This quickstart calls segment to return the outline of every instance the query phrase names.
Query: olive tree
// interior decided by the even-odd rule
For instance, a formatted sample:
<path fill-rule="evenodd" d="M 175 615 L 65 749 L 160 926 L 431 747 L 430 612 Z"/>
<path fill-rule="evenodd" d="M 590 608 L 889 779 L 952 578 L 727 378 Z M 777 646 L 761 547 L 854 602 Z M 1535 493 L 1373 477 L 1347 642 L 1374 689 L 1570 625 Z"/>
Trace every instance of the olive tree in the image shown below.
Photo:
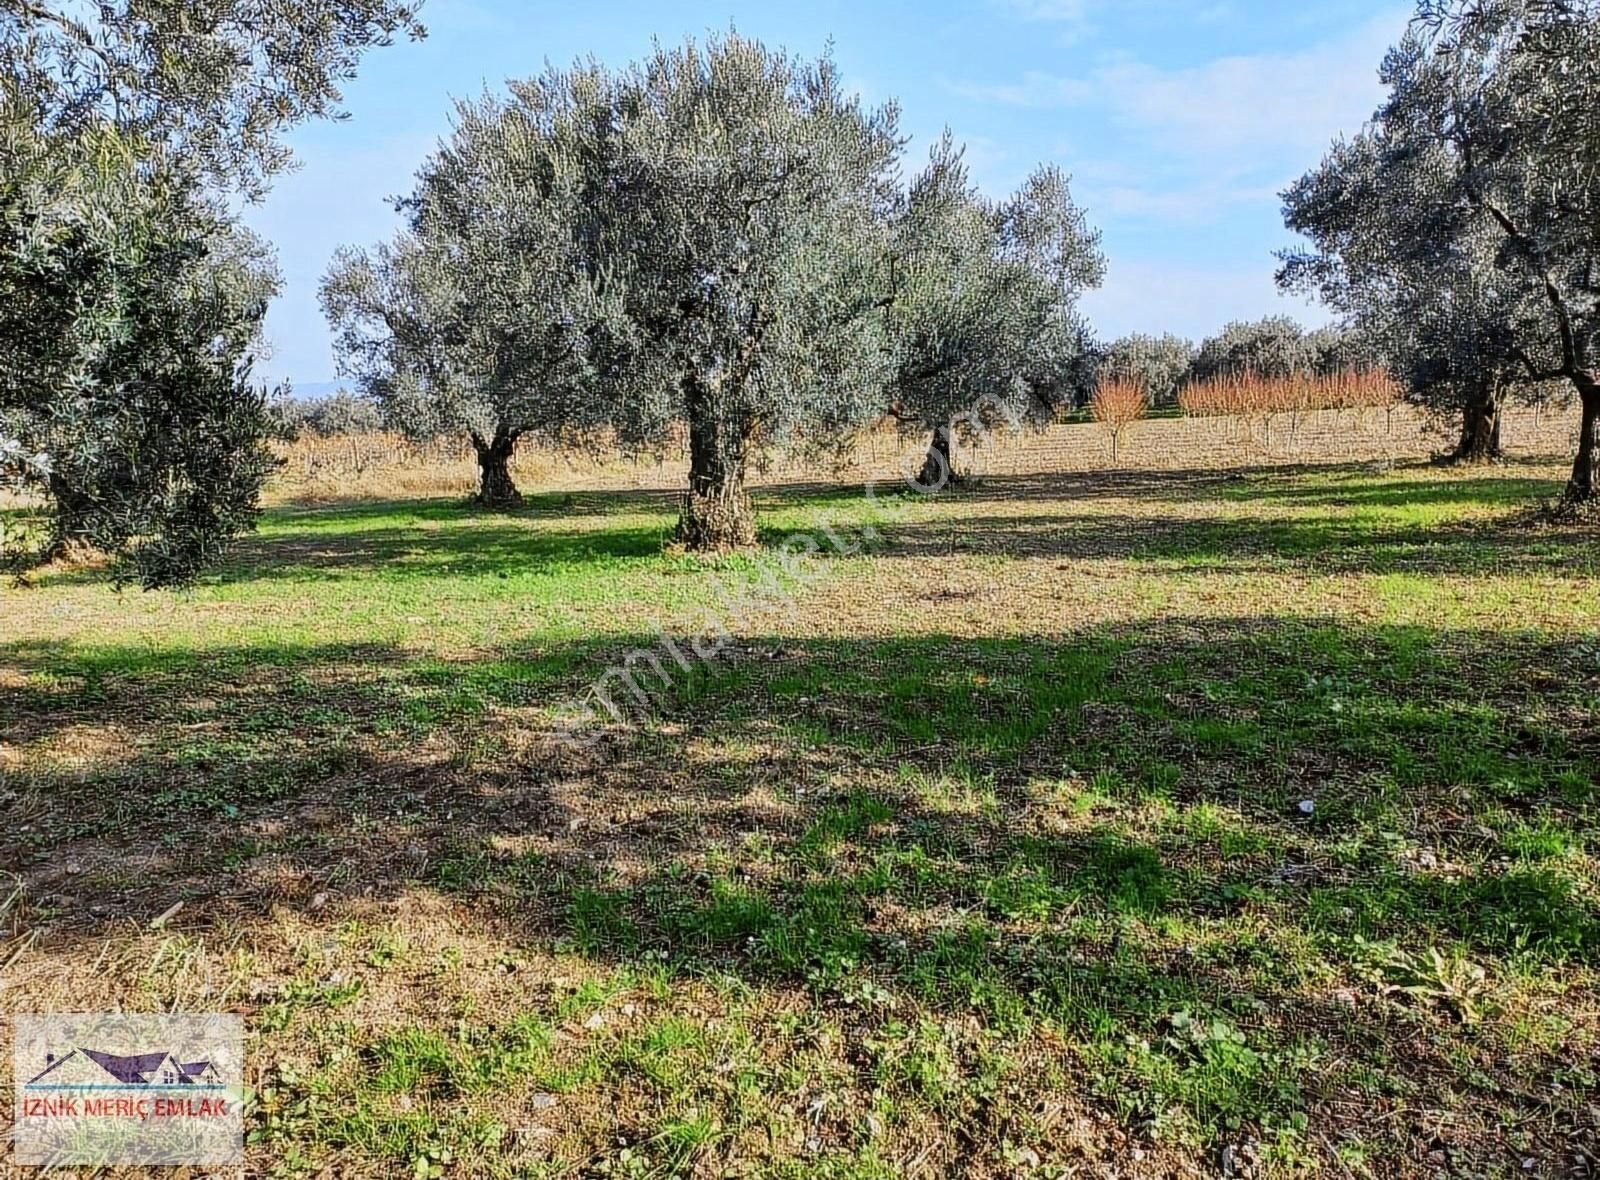
<path fill-rule="evenodd" d="M 744 482 L 753 447 L 759 444 L 830 443 L 880 412 L 890 353 L 885 341 L 887 226 L 898 146 L 895 108 L 868 110 L 844 92 L 832 61 L 803 62 L 736 35 L 657 50 L 618 79 L 611 244 L 628 318 L 640 343 L 625 366 L 620 424 L 624 437 L 655 437 L 678 421 L 687 428 L 690 468 L 677 537 L 692 549 L 716 549 L 753 542 L 756 528 Z"/>
<path fill-rule="evenodd" d="M 1143 386 L 1153 406 L 1175 404 L 1178 389 L 1194 362 L 1197 350 L 1190 340 L 1170 334 L 1157 336 L 1135 333 L 1114 340 L 1102 350 L 1099 357 L 1099 368 L 1102 378 L 1127 380 Z"/>
<path fill-rule="evenodd" d="M 389 0 L 0 0 L 0 413 L 14 442 L 48 448 L 48 475 L 31 478 L 54 500 L 56 542 L 89 541 L 134 561 L 146 582 L 184 581 L 253 519 L 255 496 L 266 470 L 264 394 L 248 382 L 252 353 L 275 281 L 263 249 L 239 227 L 231 209 L 236 197 L 257 198 L 290 158 L 280 135 L 302 119 L 337 113 L 339 82 L 350 75 L 361 53 L 403 31 L 420 35 L 409 5 Z"/>
<path fill-rule="evenodd" d="M 294 397 L 292 389 L 286 388 L 267 403 L 272 437 L 290 443 L 309 433 L 324 437 L 377 433 L 388 426 L 382 408 L 371 399 L 341 389 L 331 395 L 305 398 Z"/>
<path fill-rule="evenodd" d="M 1423 0 L 1409 32 L 1383 63 L 1388 95 L 1371 122 L 1369 178 L 1318 212 L 1308 200 L 1302 221 L 1319 247 L 1324 274 L 1344 269 L 1386 270 L 1403 293 L 1402 312 L 1437 325 L 1464 324 L 1446 354 L 1434 358 L 1459 388 L 1477 366 L 1477 398 L 1513 379 L 1526 386 L 1561 381 L 1577 393 L 1582 409 L 1580 437 L 1566 499 L 1591 501 L 1600 485 L 1600 4 L 1593 0 Z M 1341 233 L 1338 226 L 1360 216 L 1377 222 L 1369 234 Z"/>
<path fill-rule="evenodd" d="M 1067 179 L 1055 169 L 1042 168 L 1008 201 L 987 200 L 972 185 L 960 151 L 947 133 L 932 150 L 928 167 L 912 181 L 894 220 L 891 303 L 884 313 L 894 362 L 888 385 L 890 413 L 900 424 L 932 434 L 917 485 L 940 490 L 954 480 L 953 449 L 959 426 L 983 427 L 1001 418 L 1012 424 L 1049 421 L 1084 342 L 1075 307 L 1081 292 L 1099 284 L 1104 268 L 1097 239 L 1071 198 Z"/>
<path fill-rule="evenodd" d="M 1358 324 L 1350 322 L 1342 322 L 1318 328 L 1305 334 L 1305 342 L 1312 370 L 1317 375 L 1330 376 L 1342 373 L 1388 370 L 1389 358 L 1384 341 Z"/>
<path fill-rule="evenodd" d="M 1351 336 L 1374 342 L 1414 403 L 1435 412 L 1459 415 L 1461 424 L 1454 459 L 1477 463 L 1499 457 L 1503 406 L 1515 392 L 1528 399 L 1548 392 L 1549 385 L 1531 384 L 1515 353 L 1516 296 L 1497 275 L 1499 230 L 1485 212 L 1449 198 L 1441 184 L 1452 173 L 1448 154 L 1438 142 L 1415 143 L 1376 125 L 1353 138 L 1336 144 L 1324 162 L 1285 192 L 1286 224 L 1308 237 L 1314 248 L 1284 253 L 1278 282 L 1287 289 L 1312 293 L 1343 315 Z"/>
<path fill-rule="evenodd" d="M 28 95 L 41 130 L 70 137 L 99 127 L 111 127 L 138 153 L 196 170 L 214 184 L 260 196 L 269 178 L 289 164 L 292 157 L 281 141 L 281 131 L 306 120 L 339 115 L 341 82 L 352 77 L 362 52 L 402 36 L 421 37 L 415 4 L 405 0 L 151 0 L 0 0 L 0 59 L 19 93 Z"/>
<path fill-rule="evenodd" d="M 1395 114 L 1440 133 L 1454 156 L 1460 183 L 1453 195 L 1490 220 L 1499 233 L 1497 277 L 1503 281 L 1505 302 L 1515 309 L 1514 352 L 1529 382 L 1566 381 L 1577 393 L 1582 407 L 1579 441 L 1565 498 L 1577 503 L 1600 496 L 1600 4 L 1593 0 L 1478 0 L 1472 3 L 1425 0 L 1420 7 L 1414 44 L 1393 55 L 1389 65 Z"/>
<path fill-rule="evenodd" d="M 187 581 L 254 519 L 256 497 L 272 462 L 262 443 L 267 431 L 265 392 L 248 384 L 251 356 L 277 278 L 262 246 L 182 178 L 136 170 L 119 135 L 109 128 L 74 139 L 40 136 L 33 122 L 0 108 L 0 429 L 23 452 L 46 457 L 22 474 L 54 503 L 54 551 L 84 542 L 126 559 L 147 585 Z"/>
<path fill-rule="evenodd" d="M 1188 382 L 1201 382 L 1223 377 L 1254 376 L 1270 379 L 1288 377 L 1313 371 L 1317 356 L 1302 326 L 1288 316 L 1271 316 L 1257 321 L 1228 323 L 1220 332 L 1202 342 L 1186 377 Z"/>
<path fill-rule="evenodd" d="M 343 370 L 384 407 L 388 420 L 417 436 L 459 430 L 471 439 L 481 472 L 480 503 L 501 508 L 521 503 L 508 467 L 519 439 L 532 433 L 556 440 L 578 437 L 612 421 L 610 400 L 629 335 L 605 247 L 606 185 L 614 175 L 596 158 L 604 143 L 595 134 L 609 118 L 608 80 L 595 70 L 554 73 L 514 86 L 511 99 L 458 104 L 454 133 L 422 167 L 414 193 L 400 204 L 408 224 L 395 240 L 372 251 L 342 251 L 323 282 L 322 300 L 336 335 Z"/>

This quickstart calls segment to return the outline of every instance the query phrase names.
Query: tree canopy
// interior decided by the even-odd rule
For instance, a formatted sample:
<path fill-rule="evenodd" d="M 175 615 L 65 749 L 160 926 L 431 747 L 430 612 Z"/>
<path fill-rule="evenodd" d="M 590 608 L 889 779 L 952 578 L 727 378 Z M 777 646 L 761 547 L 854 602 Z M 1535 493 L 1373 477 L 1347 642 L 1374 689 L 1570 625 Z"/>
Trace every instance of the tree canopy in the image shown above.
<path fill-rule="evenodd" d="M 1189 381 L 1205 381 L 1225 376 L 1253 375 L 1271 379 L 1312 371 L 1316 364 L 1316 351 L 1308 340 L 1304 327 L 1288 316 L 1270 316 L 1257 321 L 1233 321 L 1201 343 L 1189 371 Z"/>
<path fill-rule="evenodd" d="M 262 319 L 278 283 L 267 249 L 237 223 L 233 200 L 258 196 L 289 158 L 280 133 L 303 119 L 337 113 L 339 81 L 350 75 L 361 52 L 403 31 L 421 35 L 410 7 L 394 0 L 110 0 L 88 6 L 47 0 L 0 0 L 0 431 L 17 450 L 46 458 L 12 470 L 54 501 L 56 549 L 74 540 L 92 543 L 130 561 L 149 584 L 187 580 L 253 519 L 257 494 L 267 471 L 265 393 L 248 382 Z"/>
<path fill-rule="evenodd" d="M 1100 351 L 1097 365 L 1101 378 L 1130 380 L 1143 388 L 1153 405 L 1169 405 L 1175 402 L 1178 389 L 1190 371 L 1197 353 L 1196 347 L 1190 340 L 1170 334 L 1159 336 L 1135 333 L 1114 340 Z"/>
<path fill-rule="evenodd" d="M 1286 256 L 1281 282 L 1317 292 L 1388 340 L 1415 388 L 1485 414 L 1510 382 L 1526 387 L 1561 381 L 1577 392 L 1584 409 L 1579 446 L 1567 495 L 1575 501 L 1593 498 L 1600 478 L 1600 4 L 1587 0 L 1424 0 L 1407 34 L 1386 58 L 1381 75 L 1389 93 L 1362 136 L 1336 145 L 1326 160 L 1285 194 L 1287 220 L 1311 240 L 1313 249 Z"/>
<path fill-rule="evenodd" d="M 0 0 L 0 60 L 18 98 L 25 98 L 41 131 L 70 137 L 95 128 L 111 126 L 137 154 L 159 156 L 169 165 L 195 169 L 212 181 L 260 195 L 268 178 L 291 162 L 280 132 L 298 123 L 339 114 L 340 83 L 352 77 L 362 52 L 402 36 L 422 36 L 415 3 L 393 0 L 104 0 L 88 6 L 64 0 Z"/>
<path fill-rule="evenodd" d="M 628 332 L 603 241 L 608 229 L 604 173 L 584 154 L 596 145 L 587 138 L 608 80 L 593 70 L 569 74 L 552 73 L 516 86 L 510 99 L 458 104 L 454 133 L 421 168 L 414 193 L 399 204 L 408 226 L 391 244 L 340 253 L 323 284 L 323 307 L 335 327 L 343 368 L 386 409 L 388 419 L 417 436 L 458 430 L 471 437 L 482 472 L 481 502 L 503 506 L 520 501 L 508 465 L 518 439 L 530 433 L 567 441 L 617 420 L 619 408 L 610 402 Z"/>
<path fill-rule="evenodd" d="M 975 192 L 953 141 L 938 144 L 927 170 L 902 190 L 896 108 L 869 109 L 843 91 L 831 60 L 801 61 L 734 34 L 657 50 L 646 60 L 618 72 L 587 64 L 512 85 L 510 97 L 460 105 L 452 134 L 420 171 L 400 235 L 374 250 L 342 252 L 324 282 L 323 297 L 348 373 L 414 431 L 459 430 L 471 435 L 485 473 L 484 500 L 515 500 L 505 462 L 523 433 L 570 439 L 606 428 L 625 446 L 659 446 L 683 430 L 691 467 L 678 535 L 693 548 L 718 548 L 755 539 L 744 479 L 754 449 L 778 445 L 816 451 L 840 447 L 887 411 L 917 429 L 941 430 L 974 406 L 1015 419 L 1049 415 L 1085 360 L 1087 332 L 1075 311 L 1079 293 L 1098 282 L 1105 263 L 1062 174 L 1043 167 L 1011 198 L 995 202 Z"/>
<path fill-rule="evenodd" d="M 933 147 L 927 168 L 912 181 L 895 216 L 892 244 L 891 300 L 885 314 L 893 360 L 887 391 L 890 413 L 904 425 L 934 434 L 919 482 L 925 488 L 943 487 L 952 477 L 953 423 L 983 425 L 1000 416 L 1012 422 L 1047 421 L 1054 416 L 1061 390 L 1071 384 L 1070 368 L 1084 350 L 1085 333 L 1075 310 L 1080 294 L 1099 283 L 1105 269 L 1097 238 L 1072 200 L 1066 178 L 1053 168 L 1038 169 L 1019 192 L 1005 202 L 986 199 L 972 185 L 960 150 L 948 134 Z"/>
<path fill-rule="evenodd" d="M 888 360 L 882 312 L 887 296 L 887 222 L 900 143 L 894 106 L 870 110 L 844 91 L 832 60 L 802 61 L 732 34 L 656 51 L 618 78 L 616 228 L 625 303 L 643 350 L 627 368 L 630 428 L 658 429 L 681 420 L 689 431 L 690 477 L 678 534 L 692 548 L 718 548 L 755 539 L 743 478 L 755 442 L 828 444 L 879 413 Z"/>
<path fill-rule="evenodd" d="M 56 501 L 56 544 L 83 541 L 128 558 L 148 584 L 184 581 L 218 553 L 221 544 L 252 521 L 257 493 L 271 463 L 263 448 L 265 394 L 248 386 L 249 357 L 277 279 L 264 248 L 212 202 L 178 179 L 136 172 L 115 130 L 89 131 L 76 140 L 40 136 L 31 122 L 0 112 L 0 390 L 0 420 L 21 449 L 47 457 L 27 474 Z"/>

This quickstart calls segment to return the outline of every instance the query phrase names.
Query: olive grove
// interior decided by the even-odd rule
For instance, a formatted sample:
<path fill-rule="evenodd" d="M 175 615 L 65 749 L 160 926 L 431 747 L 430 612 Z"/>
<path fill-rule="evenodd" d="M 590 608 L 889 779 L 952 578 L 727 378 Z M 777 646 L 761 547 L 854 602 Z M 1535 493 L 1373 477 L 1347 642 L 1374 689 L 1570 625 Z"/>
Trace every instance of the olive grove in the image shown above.
<path fill-rule="evenodd" d="M 1137 332 L 1114 340 L 1100 351 L 1096 362 L 1101 380 L 1124 380 L 1132 382 L 1146 390 L 1152 406 L 1173 405 L 1176 401 L 1178 389 L 1188 376 L 1197 354 L 1196 346 L 1187 339 L 1169 334 L 1158 337 Z"/>
<path fill-rule="evenodd" d="M 904 145 L 893 105 L 871 110 L 843 90 L 831 60 L 801 61 L 734 34 L 657 50 L 619 72 L 586 65 L 512 85 L 510 98 L 461 105 L 451 137 L 421 169 L 414 192 L 400 203 L 405 230 L 375 251 L 342 251 L 324 280 L 323 299 L 347 371 L 408 430 L 467 432 L 479 454 L 485 504 L 516 503 L 507 465 L 517 438 L 530 431 L 562 441 L 608 434 L 625 448 L 660 447 L 683 432 L 690 466 L 676 537 L 690 549 L 714 550 L 753 543 L 756 529 L 745 482 L 754 452 L 774 445 L 814 455 L 842 448 L 885 415 L 934 439 L 924 474 L 949 470 L 952 424 L 968 412 L 1020 421 L 1046 419 L 1080 378 L 1089 336 L 1075 309 L 1080 292 L 1098 283 L 1104 261 L 1061 172 L 1043 167 L 1005 201 L 980 196 L 948 137 L 909 187 L 898 181 Z"/>

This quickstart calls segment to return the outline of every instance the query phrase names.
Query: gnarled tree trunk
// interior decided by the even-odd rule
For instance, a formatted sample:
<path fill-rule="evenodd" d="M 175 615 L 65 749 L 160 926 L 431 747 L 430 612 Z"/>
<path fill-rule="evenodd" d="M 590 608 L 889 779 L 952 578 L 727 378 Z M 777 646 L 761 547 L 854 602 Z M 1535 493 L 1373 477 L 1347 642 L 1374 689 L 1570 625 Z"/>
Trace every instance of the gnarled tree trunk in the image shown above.
<path fill-rule="evenodd" d="M 49 491 L 55 506 L 49 543 L 43 554 L 44 560 L 56 560 L 93 547 L 93 516 L 95 509 L 95 502 L 57 472 L 52 472 L 48 478 Z"/>
<path fill-rule="evenodd" d="M 522 505 L 523 499 L 510 474 L 509 466 L 517 440 L 516 434 L 503 426 L 498 428 L 492 438 L 486 441 L 474 433 L 473 442 L 481 477 L 480 491 L 477 500 L 483 506 L 496 509 L 516 508 Z"/>
<path fill-rule="evenodd" d="M 694 376 L 685 378 L 685 400 L 689 421 L 690 466 L 689 489 L 682 502 L 675 539 L 687 549 L 700 552 L 718 552 L 755 545 L 758 536 L 752 504 L 744 485 L 747 432 L 740 427 L 720 420 L 710 391 Z"/>
<path fill-rule="evenodd" d="M 1600 487 L 1600 373 L 1583 373 L 1573 379 L 1579 391 L 1582 413 L 1579 443 L 1572 476 L 1564 496 L 1569 503 L 1586 503 L 1594 500 Z"/>
<path fill-rule="evenodd" d="M 949 424 L 941 424 L 934 429 L 922 469 L 916 480 L 917 485 L 924 490 L 933 491 L 945 490 L 957 482 L 953 465 L 953 430 Z"/>
<path fill-rule="evenodd" d="M 1503 411 L 1501 390 L 1493 384 L 1484 386 L 1464 406 L 1462 432 L 1458 446 L 1452 457 L 1454 461 L 1464 463 L 1480 463 L 1493 461 L 1503 457 L 1501 434 Z"/>

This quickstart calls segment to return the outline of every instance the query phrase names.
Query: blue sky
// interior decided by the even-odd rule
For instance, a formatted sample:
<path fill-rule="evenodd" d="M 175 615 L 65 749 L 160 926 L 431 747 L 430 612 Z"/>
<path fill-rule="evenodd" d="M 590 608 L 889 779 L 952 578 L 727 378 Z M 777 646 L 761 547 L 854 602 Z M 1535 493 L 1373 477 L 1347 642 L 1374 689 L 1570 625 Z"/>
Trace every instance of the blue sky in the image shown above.
<path fill-rule="evenodd" d="M 315 299 L 318 281 L 337 245 L 381 241 L 397 224 L 386 200 L 409 189 L 412 173 L 448 126 L 451 100 L 588 54 L 619 66 L 647 52 L 652 36 L 671 41 L 729 28 L 813 56 L 830 43 L 844 79 L 870 101 L 898 98 L 914 162 L 946 125 L 966 144 L 975 179 L 991 193 L 1007 192 L 1041 160 L 1061 164 L 1072 176 L 1075 195 L 1102 232 L 1110 269 L 1105 286 L 1085 302 L 1097 330 L 1107 337 L 1136 330 L 1204 336 L 1228 320 L 1282 311 L 1322 323 L 1320 309 L 1276 296 L 1272 252 L 1292 241 L 1280 222 L 1278 191 L 1317 160 L 1336 134 L 1356 130 L 1380 98 L 1375 69 L 1407 20 L 1409 7 L 1372 0 L 899 0 L 813 0 L 802 5 L 661 3 L 561 4 L 529 0 L 426 0 L 427 40 L 374 52 L 346 91 L 347 120 L 303 127 L 290 138 L 301 163 L 247 219 L 276 245 L 286 283 L 267 325 L 272 350 L 263 374 L 311 393 L 336 377 L 330 340 Z"/>

